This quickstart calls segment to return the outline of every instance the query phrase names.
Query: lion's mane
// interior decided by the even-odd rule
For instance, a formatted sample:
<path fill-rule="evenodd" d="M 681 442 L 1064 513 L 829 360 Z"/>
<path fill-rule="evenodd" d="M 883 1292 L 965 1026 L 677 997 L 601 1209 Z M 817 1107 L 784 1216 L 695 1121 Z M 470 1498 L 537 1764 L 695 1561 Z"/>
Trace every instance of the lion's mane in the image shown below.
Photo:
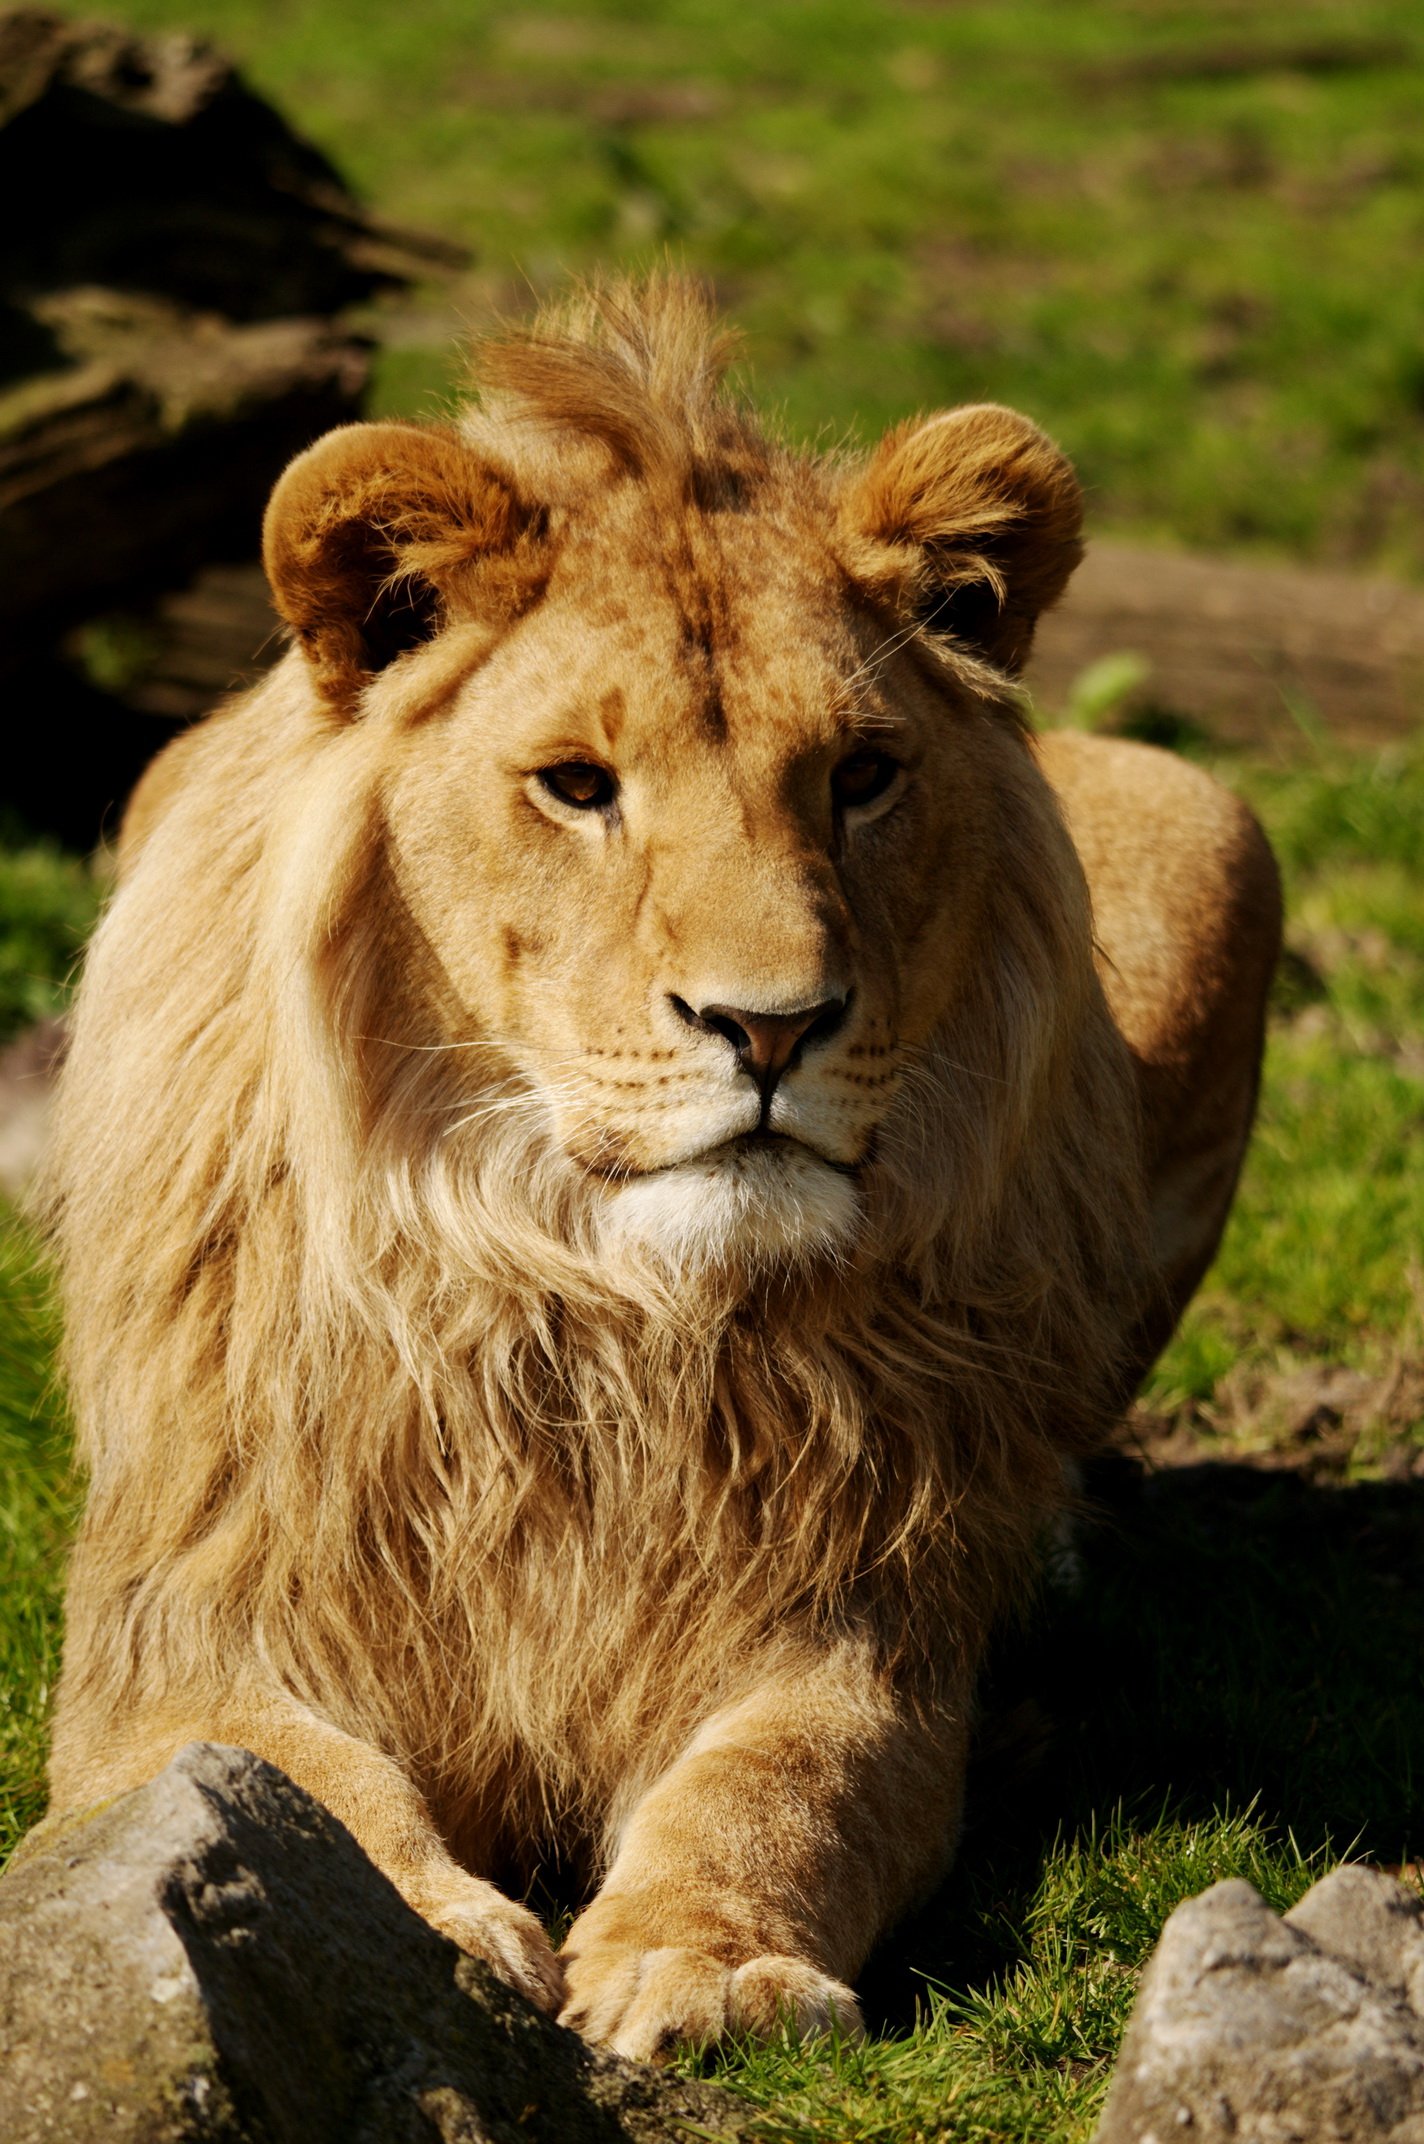
<path fill-rule="evenodd" d="M 872 1628 L 889 1660 L 963 1664 L 1022 1579 L 1063 1490 L 1063 1457 L 1098 1438 L 1116 1405 L 1144 1250 L 1130 1067 L 1095 980 L 1084 878 L 1026 746 L 1006 779 L 996 918 L 949 1040 L 928 1049 L 884 1128 L 864 1245 L 848 1259 L 680 1286 L 650 1260 L 609 1261 L 590 1222 L 592 1193 L 551 1150 L 538 1111 L 503 1106 L 509 1069 L 438 1043 L 432 968 L 391 872 L 381 728 L 324 720 L 297 652 L 252 696 L 196 732 L 92 945 L 59 1102 L 48 1180 L 69 1332 L 66 1366 L 92 1491 L 73 1581 L 66 1676 L 118 1719 L 139 1692 L 213 1690 L 252 1670 L 404 1760 L 436 1801 L 457 1776 L 505 1797 L 513 1831 L 583 1815 L 614 1780 L 654 1776 L 713 1696 L 731 1697 L 749 1654 L 811 1620 Z M 702 324 L 606 308 L 503 349 L 480 428 L 509 464 L 561 465 L 554 447 L 648 427 L 683 464 L 774 453 L 711 384 L 719 359 Z M 1006 702 L 1001 681 L 965 662 L 977 690 Z"/>

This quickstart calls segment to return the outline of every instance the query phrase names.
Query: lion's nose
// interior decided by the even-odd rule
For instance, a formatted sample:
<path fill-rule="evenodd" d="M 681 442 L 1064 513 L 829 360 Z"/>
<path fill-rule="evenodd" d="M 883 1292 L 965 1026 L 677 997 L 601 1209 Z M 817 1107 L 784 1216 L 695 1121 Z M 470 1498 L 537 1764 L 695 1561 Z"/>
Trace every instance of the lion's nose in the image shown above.
<path fill-rule="evenodd" d="M 830 1037 L 844 1019 L 849 998 L 843 996 L 784 1012 L 762 1011 L 710 1003 L 695 1010 L 674 993 L 670 1001 L 681 1018 L 698 1030 L 720 1034 L 731 1044 L 743 1069 L 753 1078 L 767 1101 L 779 1079 L 804 1045 Z"/>

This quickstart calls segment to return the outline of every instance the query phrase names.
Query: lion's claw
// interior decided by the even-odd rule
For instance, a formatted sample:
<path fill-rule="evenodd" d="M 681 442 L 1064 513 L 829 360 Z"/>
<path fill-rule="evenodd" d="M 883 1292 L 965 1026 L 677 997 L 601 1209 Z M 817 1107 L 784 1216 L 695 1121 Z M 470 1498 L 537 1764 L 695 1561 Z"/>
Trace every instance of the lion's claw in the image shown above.
<path fill-rule="evenodd" d="M 845 2038 L 859 2038 L 864 2031 L 854 1992 L 803 1959 L 768 1953 L 734 1968 L 700 1951 L 682 1948 L 647 1949 L 605 1944 L 567 1957 L 568 1996 L 559 2021 L 619 2054 L 646 2062 L 666 2062 L 680 2044 L 708 2045 L 733 2036 L 767 2037 L 787 2028 L 798 2037 L 837 2028 Z"/>
<path fill-rule="evenodd" d="M 462 1950 L 488 1964 L 497 1974 L 546 2014 L 555 2015 L 565 1996 L 564 1970 L 535 1915 L 480 1878 L 464 1877 L 441 1887 L 439 1894 L 421 1900 L 418 1909 L 431 1926 L 454 1941 Z"/>

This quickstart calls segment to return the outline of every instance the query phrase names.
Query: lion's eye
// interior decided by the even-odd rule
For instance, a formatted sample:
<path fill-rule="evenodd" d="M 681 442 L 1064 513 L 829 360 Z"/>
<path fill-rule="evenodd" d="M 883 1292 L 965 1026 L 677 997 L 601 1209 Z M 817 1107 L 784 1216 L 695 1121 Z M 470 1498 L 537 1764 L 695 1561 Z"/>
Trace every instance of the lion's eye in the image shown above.
<path fill-rule="evenodd" d="M 615 778 L 605 769 L 592 763 L 568 762 L 539 770 L 538 779 L 550 793 L 564 803 L 579 809 L 592 810 L 604 808 L 613 802 L 616 791 Z"/>
<path fill-rule="evenodd" d="M 886 791 L 900 769 L 898 763 L 886 753 L 868 749 L 854 753 L 839 764 L 832 775 L 832 793 L 836 805 L 842 808 L 863 805 L 877 798 Z"/>

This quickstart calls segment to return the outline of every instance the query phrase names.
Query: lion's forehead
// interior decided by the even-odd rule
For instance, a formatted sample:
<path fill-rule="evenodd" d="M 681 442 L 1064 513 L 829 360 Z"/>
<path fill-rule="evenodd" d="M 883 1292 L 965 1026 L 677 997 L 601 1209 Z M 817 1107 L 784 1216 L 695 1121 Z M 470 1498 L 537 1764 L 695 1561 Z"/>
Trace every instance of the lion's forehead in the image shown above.
<path fill-rule="evenodd" d="M 633 557 L 593 537 L 571 545 L 540 604 L 488 679 L 483 698 L 511 742 L 585 738 L 622 762 L 641 756 L 698 763 L 713 753 L 780 762 L 834 740 L 852 717 L 884 702 L 884 682 L 871 659 L 885 630 L 853 599 L 829 549 L 793 526 L 754 515 L 706 517 L 694 530 L 674 529 Z"/>

